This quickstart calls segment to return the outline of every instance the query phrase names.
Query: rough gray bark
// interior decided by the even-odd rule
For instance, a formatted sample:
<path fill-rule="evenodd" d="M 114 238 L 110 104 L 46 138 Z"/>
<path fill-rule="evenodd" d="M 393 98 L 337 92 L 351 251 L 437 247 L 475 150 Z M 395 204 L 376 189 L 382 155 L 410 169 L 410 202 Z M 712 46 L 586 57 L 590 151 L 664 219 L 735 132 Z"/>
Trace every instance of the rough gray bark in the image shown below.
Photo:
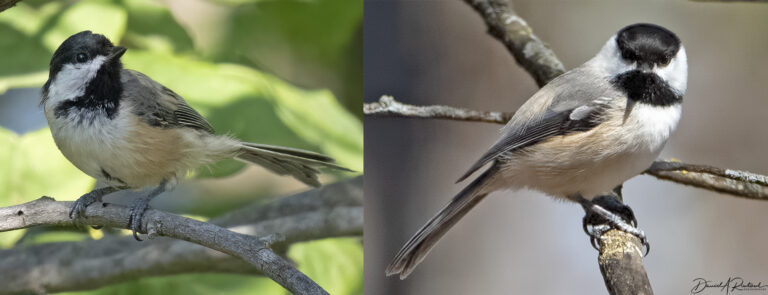
<path fill-rule="evenodd" d="M 768 176 L 758 174 L 750 172 L 737 170 L 720 168 L 706 165 L 697 165 L 668 161 L 656 161 L 645 173 L 661 179 L 709 190 L 744 198 L 762 200 L 768 200 Z"/>
<path fill-rule="evenodd" d="M 186 223 L 185 218 L 154 211 L 152 217 L 147 213 L 145 220 L 160 218 L 160 224 L 152 226 L 157 236 L 184 230 L 189 235 L 200 235 L 189 240 L 206 240 L 205 247 L 183 241 L 160 237 L 139 244 L 128 237 L 109 237 L 94 241 L 72 242 L 26 246 L 0 251 L 0 294 L 41 293 L 92 289 L 141 277 L 197 272 L 223 272 L 271 275 L 291 286 L 286 288 L 298 294 L 315 294 L 324 292 L 312 282 L 287 262 L 264 246 L 274 242 L 273 248 L 279 249 L 296 242 L 329 237 L 362 235 L 362 176 L 264 204 L 253 204 L 212 220 L 198 229 L 199 221 L 180 226 L 168 222 L 162 214 L 173 216 L 170 221 Z M 37 223 L 68 225 L 72 222 L 49 217 L 68 212 L 67 202 L 56 202 L 51 199 L 34 200 L 42 205 L 22 207 L 18 206 L 0 208 L 0 229 L 29 226 Z M 108 226 L 124 227 L 125 208 L 111 205 L 104 208 L 95 204 L 87 210 L 88 224 L 102 223 Z M 243 247 L 228 252 L 249 254 L 248 262 L 212 249 Z M 212 232 L 198 233 L 211 227 L 219 228 Z M 206 248 L 210 243 L 223 245 Z M 229 240 L 230 236 L 236 236 L 234 244 Z M 229 230 L 213 225 L 230 226 Z"/>
<path fill-rule="evenodd" d="M 530 73 L 540 88 L 554 78 L 565 72 L 564 66 L 551 49 L 533 33 L 532 28 L 520 17 L 516 14 L 508 0 L 464 0 L 481 15 L 487 26 L 488 32 L 503 44 L 514 57 L 517 63 Z"/>
<path fill-rule="evenodd" d="M 603 235 L 599 241 L 600 249 L 600 253 L 598 257 L 598 263 L 607 288 L 610 294 L 619 295 L 652 295 L 653 293 L 647 274 L 642 263 L 642 246 L 638 238 L 632 235 L 622 231 L 613 229 Z"/>
<path fill-rule="evenodd" d="M 270 249 L 270 239 L 245 235 L 212 224 L 150 209 L 145 212 L 140 232 L 147 233 L 150 237 L 161 236 L 170 237 L 191 242 L 238 257 L 253 265 L 276 282 L 295 294 L 327 294 L 322 288 Z M 0 208 L 0 231 L 7 231 L 41 225 L 71 226 L 73 223 L 68 214 L 73 202 L 60 202 L 48 197 L 43 197 L 36 200 L 15 206 Z M 87 208 L 85 224 L 118 228 L 129 228 L 130 209 L 127 207 L 96 202 Z"/>
<path fill-rule="evenodd" d="M 137 243 L 127 238 L 110 237 L 99 240 L 79 242 L 50 243 L 16 248 L 0 251 L 0 273 L 6 274 L 0 277 L 0 294 L 10 294 L 28 292 L 40 293 L 88 290 L 143 277 L 158 276 L 188 273 L 243 273 L 263 275 L 259 269 L 235 257 L 195 244 L 168 238 L 157 238 L 148 243 Z M 273 247 L 283 247 L 296 242 L 333 237 L 358 236 L 362 234 L 362 207 L 339 207 L 332 209 L 323 209 L 261 222 L 251 225 L 232 228 L 235 232 L 265 236 L 278 233 L 286 238 L 276 243 Z"/>

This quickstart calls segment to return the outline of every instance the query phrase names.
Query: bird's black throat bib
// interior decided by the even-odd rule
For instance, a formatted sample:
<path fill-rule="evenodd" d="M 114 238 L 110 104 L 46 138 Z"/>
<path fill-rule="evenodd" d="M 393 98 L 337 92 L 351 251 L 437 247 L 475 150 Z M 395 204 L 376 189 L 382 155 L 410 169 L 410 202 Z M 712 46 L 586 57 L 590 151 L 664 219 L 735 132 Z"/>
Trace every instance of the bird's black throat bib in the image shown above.
<path fill-rule="evenodd" d="M 648 104 L 656 106 L 668 106 L 682 102 L 682 96 L 674 91 L 671 86 L 660 77 L 654 73 L 637 70 L 632 70 L 621 74 L 615 77 L 611 82 L 616 87 L 626 93 L 628 98 L 636 102 Z"/>
<path fill-rule="evenodd" d="M 112 119 L 117 115 L 123 90 L 120 74 L 120 68 L 108 67 L 109 66 L 100 68 L 96 75 L 87 85 L 83 95 L 65 101 L 56 106 L 54 110 L 54 115 L 58 118 L 69 116 L 72 112 L 76 112 L 80 114 L 104 114 L 108 119 Z M 87 116 L 81 116 L 81 119 L 95 117 L 92 115 Z"/>

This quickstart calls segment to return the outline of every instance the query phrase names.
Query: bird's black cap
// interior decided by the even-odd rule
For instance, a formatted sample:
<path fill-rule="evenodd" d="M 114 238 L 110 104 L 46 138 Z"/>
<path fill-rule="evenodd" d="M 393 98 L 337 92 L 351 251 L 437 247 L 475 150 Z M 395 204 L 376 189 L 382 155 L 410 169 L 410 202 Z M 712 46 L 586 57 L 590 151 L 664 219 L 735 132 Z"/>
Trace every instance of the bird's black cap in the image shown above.
<path fill-rule="evenodd" d="M 88 60 L 92 59 L 99 55 L 104 56 L 111 56 L 115 47 L 111 41 L 103 35 L 99 34 L 95 34 L 90 31 L 82 31 L 67 38 L 58 48 L 54 53 L 50 63 L 50 71 L 51 76 L 55 75 L 65 64 L 76 63 L 78 54 L 84 54 Z M 113 62 L 120 62 L 116 58 Z"/>
<path fill-rule="evenodd" d="M 652 65 L 667 65 L 680 49 L 681 43 L 678 37 L 670 31 L 660 26 L 652 24 L 641 23 L 627 26 L 619 31 L 616 38 L 617 45 L 623 58 L 629 61 Z"/>

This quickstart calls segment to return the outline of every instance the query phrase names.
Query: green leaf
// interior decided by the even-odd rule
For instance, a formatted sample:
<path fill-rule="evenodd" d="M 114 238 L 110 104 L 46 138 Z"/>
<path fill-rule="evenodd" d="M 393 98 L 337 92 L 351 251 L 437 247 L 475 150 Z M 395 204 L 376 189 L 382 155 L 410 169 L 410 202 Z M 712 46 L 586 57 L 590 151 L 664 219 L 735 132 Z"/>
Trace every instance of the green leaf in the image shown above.
<path fill-rule="evenodd" d="M 282 1 L 280 0 L 210 0 L 211 2 L 226 5 L 232 6 L 236 6 L 248 4 L 252 4 L 261 2 L 274 1 Z M 295 1 L 302 1 L 300 0 L 292 0 Z"/>
<path fill-rule="evenodd" d="M 309 0 L 307 1 L 263 1 L 238 6 L 232 13 L 230 29 L 224 36 L 208 46 L 213 47 L 214 57 L 217 61 L 236 62 L 265 70 L 298 85 L 304 85 L 315 88 L 319 87 L 332 90 L 347 108 L 362 117 L 362 37 L 363 1 L 355 0 Z"/>
<path fill-rule="evenodd" d="M 284 89 L 279 89 L 280 95 L 276 96 L 278 100 L 278 117 L 297 134 L 306 140 L 319 146 L 325 152 L 336 157 L 338 162 L 358 171 L 362 171 L 363 139 L 363 133 L 361 124 L 357 119 L 347 112 L 343 108 L 333 97 L 330 91 L 301 92 Z"/>
<path fill-rule="evenodd" d="M 69 7 L 59 16 L 53 20 L 49 30 L 42 33 L 42 42 L 52 53 L 68 37 L 81 31 L 90 30 L 96 33 L 104 35 L 117 45 L 120 41 L 125 30 L 127 18 L 126 12 L 119 6 L 103 1 L 80 1 Z"/>
<path fill-rule="evenodd" d="M 43 4 L 38 7 L 34 7 L 29 4 L 29 1 L 24 1 L 19 3 L 12 9 L 7 10 L 0 14 L 0 23 L 4 23 L 13 27 L 27 36 L 33 37 L 52 19 L 59 16 L 63 11 L 64 7 L 64 3 L 60 1 L 56 1 Z"/>
<path fill-rule="evenodd" d="M 50 55 L 49 51 L 39 43 L 35 42 L 30 42 L 29 38 L 22 32 L 6 24 L 0 23 L 0 61 L 0 95 L 11 88 L 22 87 L 29 87 L 42 85 L 47 78 L 48 62 Z"/>
<path fill-rule="evenodd" d="M 194 50 L 194 45 L 192 40 L 185 30 L 177 23 L 165 4 L 160 2 L 148 0 L 124 0 L 122 4 L 128 15 L 128 20 L 125 37 L 123 44 L 136 48 L 149 49 L 154 51 L 173 52 L 182 52 Z"/>
<path fill-rule="evenodd" d="M 331 294 L 363 294 L 363 248 L 359 238 L 335 238 L 296 244 L 289 249 L 288 256 L 296 262 L 299 270 L 303 272 Z"/>
<path fill-rule="evenodd" d="M 73 166 L 58 150 L 47 128 L 21 136 L 0 127 L 0 167 L 4 167 L 0 171 L 0 206 L 10 206 L 30 201 L 44 196 L 50 196 L 60 200 L 75 200 L 90 189 L 94 185 L 94 180 Z M 14 232 L 0 234 L 0 247 L 9 247 L 24 231 L 12 231 Z"/>
<path fill-rule="evenodd" d="M 264 54 L 268 52 L 275 54 L 282 50 L 289 54 L 294 54 L 309 61 L 328 65 L 332 65 L 341 60 L 348 60 L 348 55 L 344 49 L 352 42 L 362 20 L 362 1 L 354 0 L 316 0 L 312 1 L 267 1 L 259 2 L 255 5 L 245 5 L 238 8 L 232 18 L 233 26 L 232 33 L 227 46 L 236 46 L 245 54 L 258 60 L 260 56 L 273 56 Z"/>

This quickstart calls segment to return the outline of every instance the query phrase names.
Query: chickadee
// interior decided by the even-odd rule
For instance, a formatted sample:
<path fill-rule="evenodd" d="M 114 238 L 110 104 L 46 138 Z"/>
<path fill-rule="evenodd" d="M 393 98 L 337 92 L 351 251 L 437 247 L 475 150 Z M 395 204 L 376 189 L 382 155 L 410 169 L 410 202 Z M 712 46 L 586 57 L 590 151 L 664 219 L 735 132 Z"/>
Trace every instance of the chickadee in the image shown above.
<path fill-rule="evenodd" d="M 51 59 L 49 77 L 43 88 L 41 102 L 55 142 L 64 156 L 83 172 L 107 184 L 80 197 L 71 208 L 70 217 L 76 220 L 83 218 L 87 206 L 101 199 L 104 195 L 121 190 L 157 186 L 147 196 L 136 200 L 132 206 L 130 225 L 137 240 L 142 216 L 152 198 L 164 191 L 172 189 L 179 180 L 184 178 L 187 171 L 228 157 L 260 165 L 280 175 L 290 175 L 308 185 L 319 186 L 317 168 L 329 168 L 350 171 L 334 164 L 333 158 L 313 152 L 284 147 L 244 142 L 225 135 L 216 135 L 211 125 L 180 96 L 142 73 L 123 68 L 120 58 L 126 51 L 125 47 L 115 46 L 103 35 L 84 31 L 71 36 L 62 43 Z"/>
<path fill-rule="evenodd" d="M 560 199 L 578 202 L 587 210 L 595 210 L 602 215 L 604 210 L 591 201 L 594 197 L 608 193 L 623 182 L 647 169 L 659 154 L 680 119 L 682 98 L 687 86 L 687 59 L 684 47 L 676 35 L 663 27 L 651 24 L 633 24 L 622 29 L 609 39 L 596 56 L 581 66 L 565 73 L 548 83 L 523 104 L 501 131 L 502 135 L 479 160 L 458 181 L 463 180 L 485 166 L 490 166 L 459 193 L 403 246 L 387 269 L 386 274 L 406 278 L 425 257 L 443 235 L 487 195 L 498 190 L 530 188 Z M 604 216 L 609 219 L 617 218 L 609 214 Z"/>

